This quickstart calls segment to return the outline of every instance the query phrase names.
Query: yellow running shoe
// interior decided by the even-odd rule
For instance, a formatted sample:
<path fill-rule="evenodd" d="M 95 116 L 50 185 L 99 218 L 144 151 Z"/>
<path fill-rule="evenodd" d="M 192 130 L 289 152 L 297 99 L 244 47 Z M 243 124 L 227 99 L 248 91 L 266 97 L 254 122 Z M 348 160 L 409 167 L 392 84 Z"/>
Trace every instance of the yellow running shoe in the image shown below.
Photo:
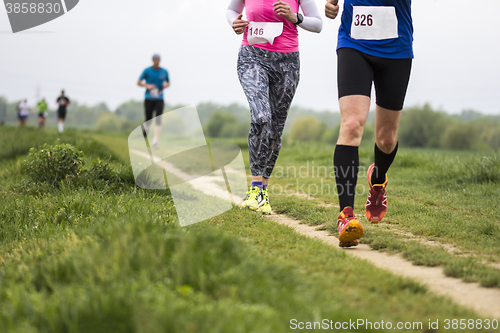
<path fill-rule="evenodd" d="M 339 247 L 350 247 L 359 245 L 359 240 L 364 234 L 364 230 L 362 225 L 355 216 L 352 207 L 345 207 L 338 217 L 338 225 L 337 225 L 339 237 Z"/>
<path fill-rule="evenodd" d="M 267 189 L 263 190 L 262 191 L 262 199 L 260 203 L 259 202 L 260 205 L 257 211 L 265 215 L 270 215 L 272 211 L 272 209 L 269 202 L 269 195 Z"/>
<path fill-rule="evenodd" d="M 262 199 L 262 194 L 258 186 L 254 186 L 252 187 L 251 187 L 249 191 L 248 191 L 245 199 L 241 205 L 242 208 L 248 208 L 254 211 L 258 209 L 259 207 L 259 203 Z"/>

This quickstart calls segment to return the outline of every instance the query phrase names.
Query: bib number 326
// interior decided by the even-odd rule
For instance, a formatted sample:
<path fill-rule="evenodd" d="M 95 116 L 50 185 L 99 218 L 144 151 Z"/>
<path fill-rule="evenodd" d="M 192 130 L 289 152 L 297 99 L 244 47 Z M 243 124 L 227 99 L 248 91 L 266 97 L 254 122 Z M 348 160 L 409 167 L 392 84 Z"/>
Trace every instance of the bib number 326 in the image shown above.
<path fill-rule="evenodd" d="M 387 6 L 353 6 L 353 16 L 351 30 L 351 36 L 353 39 L 364 40 L 381 40 L 394 38 L 398 38 L 398 22 L 396 14 L 395 7 Z"/>

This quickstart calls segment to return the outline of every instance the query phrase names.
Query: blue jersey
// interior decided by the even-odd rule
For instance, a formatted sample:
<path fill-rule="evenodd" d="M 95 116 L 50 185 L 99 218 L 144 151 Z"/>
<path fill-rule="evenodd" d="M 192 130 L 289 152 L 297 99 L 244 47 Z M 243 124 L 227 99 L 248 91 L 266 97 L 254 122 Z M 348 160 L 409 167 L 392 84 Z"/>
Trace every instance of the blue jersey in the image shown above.
<path fill-rule="evenodd" d="M 337 49 L 344 47 L 348 47 L 356 49 L 364 53 L 375 56 L 394 59 L 413 58 L 413 26 L 411 14 L 411 0 L 344 0 L 344 6 L 339 33 Z M 382 6 L 386 7 L 390 6 L 395 8 L 397 20 L 397 38 L 392 38 L 380 40 L 354 39 L 351 36 L 351 27 L 353 23 L 353 10 L 354 6 Z"/>
<path fill-rule="evenodd" d="M 169 82 L 169 76 L 167 70 L 163 69 L 164 68 L 154 69 L 153 67 L 149 67 L 144 70 L 139 79 L 140 81 L 145 80 L 146 83 L 155 85 L 158 88 L 155 90 L 146 90 L 145 99 L 156 100 L 163 100 L 163 82 Z"/>

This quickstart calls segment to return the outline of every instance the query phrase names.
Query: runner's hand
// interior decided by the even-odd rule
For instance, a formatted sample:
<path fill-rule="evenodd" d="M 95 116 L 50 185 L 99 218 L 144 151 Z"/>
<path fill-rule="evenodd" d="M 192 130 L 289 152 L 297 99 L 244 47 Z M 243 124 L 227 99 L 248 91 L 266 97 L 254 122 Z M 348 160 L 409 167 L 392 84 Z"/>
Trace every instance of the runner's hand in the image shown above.
<path fill-rule="evenodd" d="M 157 88 L 156 85 L 152 84 L 145 84 L 146 89 L 148 90 L 152 90 Z"/>
<path fill-rule="evenodd" d="M 292 23 L 296 23 L 297 21 L 297 17 L 296 13 L 293 13 L 288 3 L 285 2 L 281 0 L 278 0 L 277 2 L 273 4 L 274 10 L 278 15 L 282 16 Z"/>
<path fill-rule="evenodd" d="M 240 14 L 233 22 L 232 27 L 235 33 L 239 35 L 240 34 L 244 33 L 246 27 L 249 23 L 248 21 L 244 20 L 242 20 L 242 15 L 244 14 Z"/>
<path fill-rule="evenodd" d="M 325 6 L 325 14 L 328 18 L 333 19 L 335 19 L 337 16 L 339 11 L 338 0 L 327 0 L 327 2 Z"/>

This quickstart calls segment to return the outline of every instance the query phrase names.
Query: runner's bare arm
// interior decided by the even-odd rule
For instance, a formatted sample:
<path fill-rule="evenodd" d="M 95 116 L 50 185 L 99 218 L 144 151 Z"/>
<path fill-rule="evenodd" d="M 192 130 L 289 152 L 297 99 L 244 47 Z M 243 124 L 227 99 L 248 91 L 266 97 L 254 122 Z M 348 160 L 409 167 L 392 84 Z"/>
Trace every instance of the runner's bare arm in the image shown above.
<path fill-rule="evenodd" d="M 236 34 L 242 34 L 245 30 L 246 26 L 250 23 L 247 21 L 242 19 L 242 15 L 244 8 L 245 4 L 244 0 L 231 0 L 231 1 L 226 11 L 226 17 L 228 22 L 234 30 Z"/>
<path fill-rule="evenodd" d="M 141 87 L 144 87 L 149 90 L 156 88 L 156 86 L 149 84 L 146 83 L 142 80 L 138 80 L 137 85 Z"/>

